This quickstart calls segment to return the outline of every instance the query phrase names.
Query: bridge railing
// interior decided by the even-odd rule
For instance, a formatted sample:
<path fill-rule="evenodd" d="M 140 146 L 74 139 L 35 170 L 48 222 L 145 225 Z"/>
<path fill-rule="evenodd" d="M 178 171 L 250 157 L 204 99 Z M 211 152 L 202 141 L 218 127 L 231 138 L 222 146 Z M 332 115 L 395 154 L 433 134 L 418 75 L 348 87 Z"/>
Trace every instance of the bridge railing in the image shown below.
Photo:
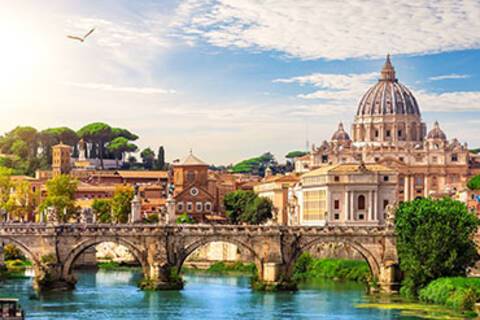
<path fill-rule="evenodd" d="M 41 234 L 81 234 L 85 235 L 90 234 L 154 234 L 177 233 L 203 234 L 205 235 L 223 233 L 233 234 L 237 233 L 242 234 L 248 233 L 253 234 L 278 234 L 282 233 L 299 235 L 306 234 L 319 234 L 323 235 L 330 234 L 334 235 L 343 234 L 375 235 L 378 234 L 393 234 L 393 228 L 388 226 L 324 226 L 294 226 L 272 225 L 213 225 L 209 224 L 161 225 L 137 224 L 63 224 L 53 225 L 42 223 L 4 223 L 0 225 L 0 235 Z"/>

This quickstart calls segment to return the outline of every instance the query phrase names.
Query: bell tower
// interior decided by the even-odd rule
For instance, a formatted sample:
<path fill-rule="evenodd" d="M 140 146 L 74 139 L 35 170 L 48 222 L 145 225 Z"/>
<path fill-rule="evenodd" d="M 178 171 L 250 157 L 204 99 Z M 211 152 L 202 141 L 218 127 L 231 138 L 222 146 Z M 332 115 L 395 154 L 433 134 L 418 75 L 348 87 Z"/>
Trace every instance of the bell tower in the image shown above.
<path fill-rule="evenodd" d="M 71 157 L 72 147 L 61 143 L 52 147 L 52 171 L 54 177 L 64 174 L 70 173 L 71 167 Z"/>

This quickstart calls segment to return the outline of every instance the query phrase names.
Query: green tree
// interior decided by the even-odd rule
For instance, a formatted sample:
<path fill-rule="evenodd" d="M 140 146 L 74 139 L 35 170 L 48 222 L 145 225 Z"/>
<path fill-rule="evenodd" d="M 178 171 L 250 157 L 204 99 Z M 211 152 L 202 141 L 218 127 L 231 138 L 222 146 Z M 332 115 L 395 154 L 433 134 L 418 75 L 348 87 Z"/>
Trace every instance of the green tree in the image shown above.
<path fill-rule="evenodd" d="M 116 223 L 126 223 L 131 212 L 131 203 L 134 197 L 134 191 L 133 187 L 129 186 L 117 186 L 111 201 L 112 214 L 112 221 Z"/>
<path fill-rule="evenodd" d="M 79 140 L 77 133 L 73 130 L 67 127 L 58 127 L 56 128 L 52 128 L 46 129 L 40 132 L 38 136 L 40 145 L 42 150 L 42 155 L 44 159 L 48 164 L 52 164 L 52 146 L 53 146 L 62 142 L 75 148 Z"/>
<path fill-rule="evenodd" d="M 95 122 L 97 123 L 92 123 L 85 126 L 78 131 L 78 136 L 88 142 L 95 145 L 98 149 L 98 156 L 100 160 L 100 164 L 102 169 L 104 169 L 104 159 L 106 144 L 111 141 L 114 137 L 114 135 L 111 127 L 107 124 L 99 122 Z"/>
<path fill-rule="evenodd" d="M 473 237 L 476 232 L 479 222 L 476 216 L 468 211 L 464 203 L 448 198 L 439 200 L 421 199 L 400 204 L 396 212 L 395 225 L 395 230 L 397 238 L 397 247 L 400 263 L 400 267 L 404 274 L 404 280 L 402 284 L 402 294 L 409 296 L 416 296 L 419 289 L 423 288 L 431 281 L 440 277 L 459 276 L 465 276 L 467 268 L 473 265 L 479 259 Z"/>
<path fill-rule="evenodd" d="M 252 191 L 238 190 L 225 195 L 224 200 L 224 204 L 226 211 L 226 216 L 233 225 L 241 222 L 249 224 L 261 224 L 272 218 L 272 214 L 273 206 L 270 200 L 265 198 L 259 197 Z"/>
<path fill-rule="evenodd" d="M 308 152 L 302 151 L 291 151 L 284 157 L 291 160 L 292 160 L 296 158 L 301 157 L 307 154 L 308 154 Z"/>
<path fill-rule="evenodd" d="M 232 167 L 232 173 L 248 173 L 263 176 L 266 168 L 270 167 L 275 173 L 278 165 L 273 155 L 269 152 L 268 152 L 258 157 L 253 158 L 241 161 Z"/>
<path fill-rule="evenodd" d="M 153 150 L 149 148 L 147 148 L 143 150 L 140 155 L 142 159 L 143 165 L 145 170 L 151 170 L 153 167 L 155 160 L 155 154 Z"/>
<path fill-rule="evenodd" d="M 480 190 L 480 175 L 478 175 L 473 177 L 468 181 L 467 186 L 470 190 Z"/>
<path fill-rule="evenodd" d="M 186 213 L 182 213 L 182 214 L 178 216 L 176 220 L 176 224 L 194 224 L 197 222 L 191 216 Z"/>
<path fill-rule="evenodd" d="M 92 208 L 93 212 L 96 216 L 96 221 L 99 223 L 111 223 L 112 221 L 112 201 L 108 199 L 95 199 L 92 204 Z"/>
<path fill-rule="evenodd" d="M 136 141 L 139 137 L 128 130 L 123 128 L 112 128 L 112 140 L 119 137 L 122 137 L 130 141 Z"/>
<path fill-rule="evenodd" d="M 108 151 L 112 153 L 114 155 L 116 162 L 116 166 L 118 169 L 119 165 L 119 160 L 123 157 L 125 153 L 134 152 L 139 148 L 134 144 L 129 142 L 130 141 L 126 138 L 121 136 L 116 138 L 109 143 L 107 147 Z"/>
<path fill-rule="evenodd" d="M 34 191 L 31 184 L 27 181 L 20 181 L 12 183 L 13 192 L 11 192 L 8 200 L 6 206 L 10 219 L 19 220 L 25 221 L 35 216 L 35 212 L 38 207 L 40 203 L 40 194 L 39 190 Z"/>
<path fill-rule="evenodd" d="M 79 210 L 75 203 L 75 195 L 78 185 L 78 181 L 72 178 L 68 175 L 60 175 L 49 180 L 46 184 L 47 196 L 42 202 L 39 208 L 41 212 L 49 208 L 53 208 L 56 212 L 58 221 L 65 223 L 78 216 L 78 212 Z"/>
<path fill-rule="evenodd" d="M 273 205 L 271 200 L 263 197 L 256 196 L 253 200 L 249 202 L 243 213 L 240 217 L 241 221 L 248 224 L 254 224 L 252 225 L 262 224 L 272 218 Z"/>
<path fill-rule="evenodd" d="M 164 147 L 160 145 L 157 156 L 157 161 L 156 166 L 158 170 L 165 170 L 166 165 L 165 162 L 165 154 Z"/>
<path fill-rule="evenodd" d="M 2 167 L 0 167 L 0 209 L 7 210 L 7 205 L 10 199 L 10 193 L 12 186 L 12 179 L 11 181 L 12 170 L 8 168 Z"/>

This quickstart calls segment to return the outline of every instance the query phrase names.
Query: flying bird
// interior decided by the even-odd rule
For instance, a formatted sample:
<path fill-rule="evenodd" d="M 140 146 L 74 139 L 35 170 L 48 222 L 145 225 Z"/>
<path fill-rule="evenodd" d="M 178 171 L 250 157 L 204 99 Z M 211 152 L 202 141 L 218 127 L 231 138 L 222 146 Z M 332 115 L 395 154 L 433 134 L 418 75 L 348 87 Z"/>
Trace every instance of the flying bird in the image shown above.
<path fill-rule="evenodd" d="M 82 37 L 78 36 L 67 35 L 67 38 L 80 41 L 80 42 L 84 42 L 87 37 L 94 32 L 95 28 L 92 28 L 91 30 Z"/>

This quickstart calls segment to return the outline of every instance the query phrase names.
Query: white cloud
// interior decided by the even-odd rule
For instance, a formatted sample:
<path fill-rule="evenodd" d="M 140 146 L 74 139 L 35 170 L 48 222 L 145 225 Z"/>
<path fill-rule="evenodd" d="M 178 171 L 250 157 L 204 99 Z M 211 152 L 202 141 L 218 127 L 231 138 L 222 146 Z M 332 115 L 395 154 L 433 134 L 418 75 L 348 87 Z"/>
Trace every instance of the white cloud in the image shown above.
<path fill-rule="evenodd" d="M 422 90 L 413 93 L 416 97 L 422 111 L 433 112 L 446 112 L 469 111 L 480 111 L 480 91 L 473 91 L 469 92 L 463 91 L 446 92 L 442 93 L 435 93 Z"/>
<path fill-rule="evenodd" d="M 329 74 L 315 73 L 313 74 L 284 79 L 277 79 L 272 82 L 277 83 L 287 83 L 285 84 L 297 83 L 302 86 L 311 85 L 321 89 L 316 91 L 305 94 L 298 95 L 299 98 L 306 99 L 324 99 L 333 102 L 340 102 L 344 103 L 355 99 L 359 99 L 361 94 L 374 82 L 374 80 L 378 78 L 378 73 L 350 74 Z"/>
<path fill-rule="evenodd" d="M 108 91 L 129 93 L 140 94 L 173 94 L 177 92 L 175 90 L 158 88 L 150 87 L 133 87 L 115 86 L 111 84 L 99 83 L 85 83 L 69 82 L 65 82 L 65 85 L 82 88 Z"/>
<path fill-rule="evenodd" d="M 190 44 L 197 40 L 205 41 L 214 46 L 244 48 L 256 50 L 273 50 L 304 59 L 340 59 L 364 57 L 382 57 L 388 52 L 394 54 L 419 54 L 475 48 L 480 47 L 480 2 L 447 0 L 438 1 L 422 0 L 397 1 L 329 0 L 294 0 L 186 0 L 177 7 L 175 21 L 171 25 Z"/>
<path fill-rule="evenodd" d="M 464 74 L 450 74 L 446 75 L 441 75 L 437 76 L 429 77 L 429 80 L 434 81 L 446 80 L 461 79 L 465 79 L 470 77 L 470 75 Z"/>
<path fill-rule="evenodd" d="M 302 115 L 328 115 L 342 113 L 351 108 L 356 106 L 363 95 L 378 77 L 378 73 L 350 74 L 325 74 L 317 73 L 313 74 L 283 79 L 275 79 L 273 83 L 296 84 L 303 86 L 310 85 L 321 90 L 299 94 L 296 97 L 305 100 L 320 101 L 320 104 L 296 106 L 294 114 Z M 458 91 L 438 93 L 420 89 L 418 90 L 412 90 L 419 103 L 421 110 L 429 112 L 480 111 L 480 91 Z"/>

